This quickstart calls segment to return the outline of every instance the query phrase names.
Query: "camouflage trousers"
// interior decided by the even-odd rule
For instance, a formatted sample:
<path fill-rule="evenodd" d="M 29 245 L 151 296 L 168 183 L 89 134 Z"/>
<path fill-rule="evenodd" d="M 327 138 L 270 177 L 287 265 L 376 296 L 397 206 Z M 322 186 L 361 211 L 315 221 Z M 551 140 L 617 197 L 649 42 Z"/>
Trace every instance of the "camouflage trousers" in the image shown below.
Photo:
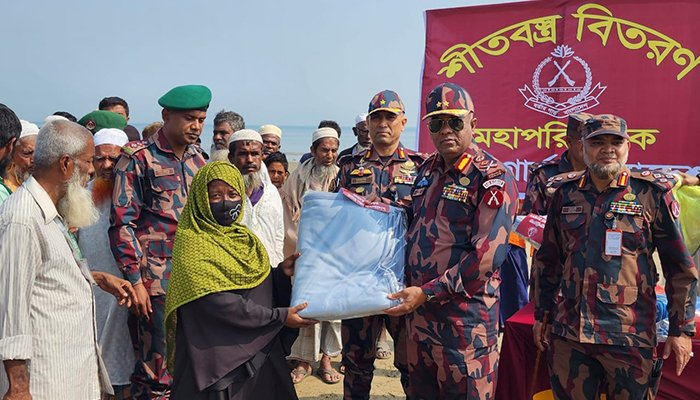
<path fill-rule="evenodd" d="M 137 318 L 137 351 L 138 357 L 134 372 L 131 377 L 132 385 L 131 394 L 135 400 L 168 399 L 170 391 L 169 389 L 173 379 L 166 369 L 164 331 L 165 295 L 150 297 L 153 312 L 149 319 Z"/>
<path fill-rule="evenodd" d="M 654 400 L 660 379 L 662 359 L 656 359 L 656 348 L 648 348 L 581 343 L 552 334 L 547 357 L 553 394 L 557 400 L 598 400 L 601 393 L 606 393 L 608 400 Z"/>
<path fill-rule="evenodd" d="M 499 353 L 496 345 L 477 349 L 471 348 L 465 350 L 416 341 L 408 340 L 407 345 L 410 381 L 409 388 L 410 393 L 408 400 L 443 399 L 493 400 L 495 394 Z"/>
<path fill-rule="evenodd" d="M 342 321 L 343 363 L 345 367 L 344 388 L 344 399 L 349 400 L 369 399 L 372 379 L 374 374 L 374 364 L 376 357 L 376 343 L 384 325 L 394 341 L 394 364 L 401 374 L 401 383 L 406 393 L 408 386 L 408 369 L 406 355 L 406 326 L 404 317 L 390 317 L 386 315 L 375 315 L 369 317 L 346 320 Z"/>

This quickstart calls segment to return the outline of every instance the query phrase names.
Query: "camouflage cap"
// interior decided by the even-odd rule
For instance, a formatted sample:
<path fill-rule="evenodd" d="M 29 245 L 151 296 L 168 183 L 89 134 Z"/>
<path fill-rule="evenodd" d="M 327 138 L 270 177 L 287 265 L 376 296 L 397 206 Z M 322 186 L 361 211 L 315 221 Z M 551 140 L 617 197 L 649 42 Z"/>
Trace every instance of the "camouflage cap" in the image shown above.
<path fill-rule="evenodd" d="M 398 94 L 390 90 L 384 90 L 384 91 L 377 93 L 372 99 L 369 104 L 368 115 L 378 111 L 387 111 L 395 114 L 399 114 L 405 111 L 404 105 Z"/>
<path fill-rule="evenodd" d="M 126 127 L 127 123 L 126 119 L 122 115 L 109 111 L 99 110 L 95 110 L 82 117 L 78 122 L 81 125 L 88 129 L 94 134 L 102 129 L 111 128 L 122 130 Z"/>
<path fill-rule="evenodd" d="M 176 87 L 172 89 L 165 94 L 158 100 L 158 104 L 165 109 L 171 111 L 177 111 L 196 110 L 207 111 L 213 95 L 208 87 L 201 85 L 186 85 Z"/>
<path fill-rule="evenodd" d="M 593 114 L 585 113 L 573 113 L 568 115 L 567 129 L 567 133 L 571 131 L 579 132 L 580 134 L 581 126 L 590 118 L 595 116 Z"/>
<path fill-rule="evenodd" d="M 465 116 L 470 112 L 474 112 L 474 106 L 471 98 L 467 91 L 458 85 L 451 83 L 444 83 L 439 85 L 430 92 L 426 99 L 426 115 L 421 119 L 424 120 L 435 115 L 446 114 L 458 116 Z"/>
<path fill-rule="evenodd" d="M 595 115 L 587 119 L 584 124 L 583 123 L 579 129 L 584 139 L 589 139 L 600 135 L 609 134 L 620 136 L 629 140 L 629 136 L 626 131 L 626 121 L 623 119 L 614 115 L 608 114 L 603 114 L 601 115 Z"/>

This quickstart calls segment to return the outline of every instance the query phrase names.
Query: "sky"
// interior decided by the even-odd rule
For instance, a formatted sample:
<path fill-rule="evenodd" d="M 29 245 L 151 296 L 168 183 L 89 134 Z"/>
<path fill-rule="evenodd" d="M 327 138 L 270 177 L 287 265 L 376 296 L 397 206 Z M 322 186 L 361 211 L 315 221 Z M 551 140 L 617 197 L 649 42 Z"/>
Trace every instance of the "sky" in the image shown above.
<path fill-rule="evenodd" d="M 186 84 L 205 84 L 213 91 L 208 123 L 220 109 L 237 111 L 251 125 L 266 124 L 309 126 L 323 119 L 334 119 L 344 126 L 354 125 L 354 116 L 365 111 L 373 94 L 385 89 L 395 90 L 405 102 L 409 126 L 417 126 L 420 80 L 425 41 L 424 10 L 505 2 L 500 0 L 366 1 L 279 0 L 271 1 L 230 1 L 132 0 L 114 1 L 89 0 L 36 1 L 5 1 L 0 26 L 0 35 L 3 39 L 3 58 L 0 64 L 0 101 L 14 110 L 21 119 L 39 122 L 57 110 L 69 111 L 78 118 L 95 109 L 102 97 L 119 96 L 129 102 L 131 123 L 148 123 L 160 120 L 159 97 L 175 86 Z"/>

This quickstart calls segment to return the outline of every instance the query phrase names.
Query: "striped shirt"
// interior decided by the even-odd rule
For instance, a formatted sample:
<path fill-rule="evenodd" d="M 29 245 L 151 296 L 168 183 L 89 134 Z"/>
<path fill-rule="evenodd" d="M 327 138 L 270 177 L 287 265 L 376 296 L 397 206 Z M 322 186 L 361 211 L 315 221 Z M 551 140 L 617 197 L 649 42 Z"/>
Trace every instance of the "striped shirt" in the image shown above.
<path fill-rule="evenodd" d="M 99 373 L 102 364 L 96 339 L 92 282 L 87 266 L 77 256 L 77 246 L 72 247 L 67 230 L 49 195 L 32 177 L 0 206 L 0 360 L 29 360 L 27 364 L 30 377 L 30 392 L 35 400 L 79 400 L 98 399 L 100 395 L 100 384 L 108 388 L 109 380 Z M 8 390 L 8 383 L 4 369 L 0 364 L 0 396 Z"/>

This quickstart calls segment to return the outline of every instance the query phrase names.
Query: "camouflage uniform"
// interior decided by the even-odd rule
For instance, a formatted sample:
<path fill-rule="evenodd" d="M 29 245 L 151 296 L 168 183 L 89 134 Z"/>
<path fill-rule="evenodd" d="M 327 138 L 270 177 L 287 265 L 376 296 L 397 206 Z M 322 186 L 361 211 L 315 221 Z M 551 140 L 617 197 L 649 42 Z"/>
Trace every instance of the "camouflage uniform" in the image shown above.
<path fill-rule="evenodd" d="M 516 183 L 510 171 L 499 161 L 472 143 L 455 165 L 446 170 L 441 156 L 436 153 L 426 160 L 419 172 L 412 193 L 412 211 L 414 218 L 407 233 L 407 286 L 419 286 L 432 298 L 407 316 L 410 387 L 412 399 L 439 398 L 491 399 L 494 395 L 497 376 L 498 354 L 497 350 L 499 290 L 500 280 L 498 268 L 506 257 L 509 232 L 515 215 L 518 200 Z"/>
<path fill-rule="evenodd" d="M 674 186 L 673 176 L 650 171 L 631 171 L 625 168 L 604 191 L 599 192 L 589 177 L 590 171 L 560 175 L 550 179 L 546 186 L 552 194 L 542 246 L 536 256 L 534 267 L 541 271 L 535 282 L 536 319 L 541 321 L 545 311 L 549 311 L 552 324 L 551 344 L 548 356 L 553 391 L 557 399 L 594 399 L 603 382 L 607 382 L 608 398 L 641 398 L 659 382 L 651 380 L 653 367 L 661 368 L 656 359 L 656 304 L 655 285 L 658 279 L 657 271 L 652 255 L 655 249 L 659 251 L 666 280 L 670 326 L 669 336 L 679 336 L 683 332 L 694 332 L 694 311 L 697 272 L 683 242 L 677 218 L 679 209 L 670 189 Z M 605 255 L 606 230 L 621 230 L 621 256 Z M 557 292 L 561 292 L 561 299 L 554 298 Z"/>
<path fill-rule="evenodd" d="M 522 207 L 521 214 L 526 215 L 532 213 L 539 215 L 547 215 L 547 201 L 552 196 L 547 196 L 546 192 L 548 180 L 557 175 L 574 171 L 573 167 L 568 160 L 568 155 L 569 149 L 562 154 L 562 155 L 555 159 L 531 164 L 529 174 L 525 197 Z"/>
<path fill-rule="evenodd" d="M 206 162 L 193 146 L 188 146 L 181 160 L 174 154 L 163 133 L 160 129 L 156 134 L 145 140 L 129 143 L 122 148 L 122 156 L 115 168 L 113 203 L 109 233 L 113 253 L 118 265 L 131 284 L 142 283 L 150 296 L 153 310 L 150 320 L 140 318 L 137 326 L 139 358 L 132 379 L 132 396 L 137 399 L 157 398 L 164 395 L 173 380 L 167 371 L 164 359 L 164 302 L 171 266 L 172 245 L 179 217 L 186 202 L 189 188 L 194 175 Z"/>
<path fill-rule="evenodd" d="M 547 184 L 551 178 L 557 175 L 574 172 L 573 166 L 568 160 L 568 154 L 569 150 L 566 150 L 560 157 L 553 160 L 530 164 L 530 172 L 525 197 L 521 211 L 522 216 L 532 213 L 539 215 L 547 215 L 548 203 L 551 199 L 551 193 L 547 194 Z M 533 283 L 539 271 L 533 266 L 531 271 L 529 295 L 529 299 L 534 299 L 534 287 Z"/>
<path fill-rule="evenodd" d="M 405 346 L 406 333 L 404 317 L 391 317 L 384 314 L 342 321 L 343 363 L 345 367 L 344 394 L 346 399 L 369 399 L 376 355 L 376 343 L 384 324 L 394 340 L 394 364 L 401 373 L 401 382 L 405 392 L 408 387 L 408 370 Z M 423 155 L 404 148 L 400 145 L 387 161 L 383 162 L 372 146 L 366 152 L 344 157 L 340 163 L 340 168 L 335 185 L 336 190 L 344 188 L 364 196 L 371 194 L 405 204 L 411 204 L 410 191 L 416 177 L 416 168 L 425 160 Z"/>

